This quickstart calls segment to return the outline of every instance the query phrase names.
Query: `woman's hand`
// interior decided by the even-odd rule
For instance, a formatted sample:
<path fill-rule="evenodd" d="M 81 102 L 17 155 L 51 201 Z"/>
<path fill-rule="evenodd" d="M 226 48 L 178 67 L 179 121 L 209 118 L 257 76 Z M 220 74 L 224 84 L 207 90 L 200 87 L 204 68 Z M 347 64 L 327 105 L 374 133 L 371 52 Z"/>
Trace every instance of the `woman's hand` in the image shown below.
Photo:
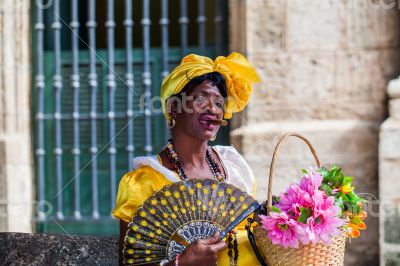
<path fill-rule="evenodd" d="M 218 252 L 226 249 L 228 247 L 224 241 L 219 241 L 219 234 L 218 232 L 210 238 L 200 240 L 196 240 L 186 248 L 180 257 L 178 265 L 181 266 L 185 266 L 194 265 L 198 266 L 207 265 L 205 266 L 214 265 L 217 263 L 218 256 Z"/>

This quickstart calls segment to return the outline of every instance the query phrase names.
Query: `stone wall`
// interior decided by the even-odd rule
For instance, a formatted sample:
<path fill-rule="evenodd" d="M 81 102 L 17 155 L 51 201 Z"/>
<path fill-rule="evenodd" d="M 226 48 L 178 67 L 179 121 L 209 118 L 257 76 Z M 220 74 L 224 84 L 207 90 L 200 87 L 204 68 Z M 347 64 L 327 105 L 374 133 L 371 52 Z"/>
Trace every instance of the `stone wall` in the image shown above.
<path fill-rule="evenodd" d="M 31 95 L 30 76 L 31 72 L 30 61 L 30 0 L 14 0 L 12 1 L 0 1 L 0 127 L 0 231 L 11 231 L 28 232 L 32 231 L 33 179 L 33 165 L 31 141 L 30 99 Z"/>
<path fill-rule="evenodd" d="M 274 146 L 278 140 L 279 136 L 289 131 L 295 131 L 303 134 L 312 142 L 325 165 L 334 164 L 341 166 L 346 174 L 354 176 L 357 192 L 370 193 L 364 196 L 373 202 L 374 197 L 378 197 L 378 146 L 379 126 L 386 116 L 385 89 L 388 82 L 400 73 L 400 11 L 397 7 L 356 5 L 356 1 L 268 0 L 254 0 L 248 1 L 230 0 L 231 50 L 245 53 L 258 70 L 264 81 L 255 87 L 250 103 L 244 112 L 235 116 L 231 139 L 250 163 L 258 179 L 258 200 L 266 200 L 268 170 Z M 297 181 L 300 176 L 299 169 L 314 164 L 311 156 L 305 145 L 294 139 L 285 144 L 278 159 L 277 169 L 273 191 L 278 194 L 289 182 Z M 358 239 L 347 245 L 345 261 L 346 265 L 377 265 L 379 261 L 378 230 L 379 226 L 377 209 L 366 220 L 368 228 Z M 372 203 L 369 208 L 378 209 Z"/>
<path fill-rule="evenodd" d="M 110 237 L 97 237 L 81 236 L 59 235 L 35 234 L 11 233 L 0 233 L 0 259 L 1 265 L 82 265 L 86 266 L 93 265 L 118 265 L 118 239 Z"/>
<path fill-rule="evenodd" d="M 400 175 L 400 78 L 390 82 L 388 87 L 389 101 L 389 118 L 381 125 L 379 153 L 379 179 L 380 201 L 380 239 L 381 265 L 400 265 Z"/>

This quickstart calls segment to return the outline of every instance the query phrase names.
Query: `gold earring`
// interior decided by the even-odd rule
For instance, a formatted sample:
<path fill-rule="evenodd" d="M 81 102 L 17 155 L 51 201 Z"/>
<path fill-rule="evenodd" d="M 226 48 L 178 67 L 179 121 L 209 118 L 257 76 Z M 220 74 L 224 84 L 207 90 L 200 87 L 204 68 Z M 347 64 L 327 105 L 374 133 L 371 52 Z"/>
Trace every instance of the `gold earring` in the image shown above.
<path fill-rule="evenodd" d="M 169 123 L 168 122 L 168 127 L 171 129 L 174 127 L 176 122 L 174 118 L 172 116 L 171 119 Z"/>
<path fill-rule="evenodd" d="M 210 140 L 211 141 L 215 141 L 215 140 L 217 136 L 218 135 L 214 135 Z"/>

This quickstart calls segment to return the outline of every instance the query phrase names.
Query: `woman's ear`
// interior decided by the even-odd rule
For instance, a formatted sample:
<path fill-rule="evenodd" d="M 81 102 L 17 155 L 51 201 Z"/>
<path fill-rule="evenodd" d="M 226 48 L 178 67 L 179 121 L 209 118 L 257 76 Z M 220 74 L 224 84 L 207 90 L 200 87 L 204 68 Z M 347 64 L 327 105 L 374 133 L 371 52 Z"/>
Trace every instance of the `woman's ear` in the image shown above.
<path fill-rule="evenodd" d="M 177 101 L 180 99 L 178 98 L 173 96 L 169 98 L 167 103 L 168 105 L 167 111 L 172 118 L 176 118 L 177 110 L 177 103 L 178 105 Z"/>
<path fill-rule="evenodd" d="M 175 101 L 171 103 L 169 113 L 172 118 L 176 119 L 176 115 L 177 111 L 176 103 Z"/>

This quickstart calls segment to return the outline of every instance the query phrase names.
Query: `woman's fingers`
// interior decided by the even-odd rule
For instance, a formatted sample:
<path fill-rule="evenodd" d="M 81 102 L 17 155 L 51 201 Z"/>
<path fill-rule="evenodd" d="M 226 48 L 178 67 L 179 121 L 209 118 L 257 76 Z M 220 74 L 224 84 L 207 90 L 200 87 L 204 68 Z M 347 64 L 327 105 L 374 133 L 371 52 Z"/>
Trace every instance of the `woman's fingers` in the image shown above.
<path fill-rule="evenodd" d="M 220 251 L 225 250 L 227 247 L 226 243 L 224 241 L 220 241 L 219 238 L 220 234 L 217 231 L 214 235 L 206 239 L 201 240 L 203 244 L 205 244 L 209 246 L 211 251 L 217 253 Z"/>
<path fill-rule="evenodd" d="M 220 236 L 218 232 L 212 236 L 206 239 L 196 240 L 186 248 L 181 257 L 179 262 L 183 265 L 213 265 L 218 259 L 218 252 L 226 249 L 227 245 L 224 241 L 220 241 L 219 238 Z"/>
<path fill-rule="evenodd" d="M 226 249 L 227 248 L 227 244 L 223 241 L 221 241 L 215 244 L 211 245 L 211 250 L 212 248 L 213 252 L 216 252 L 217 253 Z"/>
<path fill-rule="evenodd" d="M 219 232 L 216 232 L 214 235 L 208 238 L 201 240 L 203 244 L 210 245 L 211 245 L 215 244 L 219 242 Z"/>

